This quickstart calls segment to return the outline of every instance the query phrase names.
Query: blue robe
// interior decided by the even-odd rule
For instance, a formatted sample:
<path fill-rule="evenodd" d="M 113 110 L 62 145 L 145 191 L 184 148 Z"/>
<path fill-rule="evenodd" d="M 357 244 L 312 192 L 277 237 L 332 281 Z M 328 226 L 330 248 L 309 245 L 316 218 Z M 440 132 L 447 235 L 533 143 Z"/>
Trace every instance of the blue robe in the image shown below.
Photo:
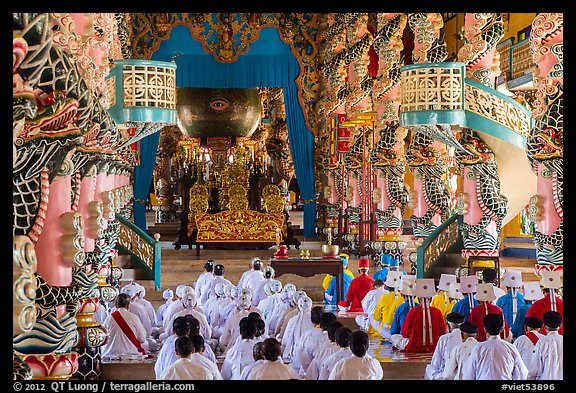
<path fill-rule="evenodd" d="M 384 283 L 386 280 L 386 279 L 389 269 L 388 267 L 385 267 L 380 270 L 374 273 L 373 277 L 371 277 L 375 280 L 379 279 L 383 281 Z"/>
<path fill-rule="evenodd" d="M 515 339 L 525 334 L 524 329 L 524 325 L 526 314 L 532 303 L 531 301 L 526 301 L 523 305 L 518 307 L 517 315 L 515 321 L 511 326 L 511 330 L 513 334 L 513 338 Z"/>
<path fill-rule="evenodd" d="M 469 303 L 468 295 L 464 295 L 464 298 L 455 303 L 453 307 L 451 312 L 457 312 L 463 315 L 466 321 L 471 313 L 471 309 Z M 478 305 L 479 304 L 475 297 L 473 297 L 473 305 L 474 307 Z"/>
<path fill-rule="evenodd" d="M 332 296 L 331 300 L 329 301 L 324 297 L 325 305 L 330 305 L 337 306 L 336 281 L 336 276 L 333 276 L 328 287 L 328 288 L 325 292 L 325 294 Z M 351 281 L 354 278 L 347 274 L 344 274 L 344 287 L 343 292 L 345 298 Z M 342 300 L 344 299 L 339 299 Z"/>
<path fill-rule="evenodd" d="M 402 325 L 407 315 L 411 308 L 410 306 L 409 299 L 406 299 L 405 302 L 398 306 L 394 312 L 393 320 L 390 329 L 390 334 L 401 334 L 402 329 Z M 419 304 L 412 299 L 414 303 L 414 307 L 420 306 Z"/>
<path fill-rule="evenodd" d="M 496 305 L 500 307 L 504 314 L 505 319 L 508 325 L 509 326 L 513 326 L 513 303 L 512 292 L 508 292 L 508 293 L 502 296 L 496 301 Z M 518 291 L 516 291 L 517 303 L 517 313 L 521 306 L 525 304 L 524 295 Z"/>

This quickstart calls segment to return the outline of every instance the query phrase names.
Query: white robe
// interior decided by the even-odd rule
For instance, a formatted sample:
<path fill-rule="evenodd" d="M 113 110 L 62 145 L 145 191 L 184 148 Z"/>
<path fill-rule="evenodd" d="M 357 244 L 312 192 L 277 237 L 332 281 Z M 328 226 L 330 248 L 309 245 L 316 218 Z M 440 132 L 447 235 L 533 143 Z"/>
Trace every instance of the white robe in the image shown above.
<path fill-rule="evenodd" d="M 271 321 L 273 312 L 276 308 L 281 302 L 280 294 L 278 293 L 267 297 L 263 299 L 258 303 L 257 307 L 262 313 L 263 318 L 268 324 L 270 331 L 271 329 Z M 270 335 L 273 332 L 269 331 Z"/>
<path fill-rule="evenodd" d="M 277 302 L 270 316 L 269 324 L 271 332 L 271 335 L 276 335 L 279 331 L 281 327 L 281 318 L 287 309 L 293 309 L 294 307 L 292 304 L 292 299 L 286 299 L 282 297 L 282 291 L 280 294 L 280 302 Z"/>
<path fill-rule="evenodd" d="M 102 325 L 107 329 L 109 336 L 107 341 L 101 348 L 101 357 L 108 357 L 142 355 L 131 341 L 127 337 L 111 315 L 109 315 Z M 131 329 L 142 346 L 146 343 L 146 330 L 137 316 L 124 308 L 117 309 L 123 318 Z"/>
<path fill-rule="evenodd" d="M 465 341 L 457 345 L 452 351 L 449 358 L 446 363 L 441 379 L 446 380 L 462 380 L 462 370 L 463 364 L 467 361 L 474 346 L 478 344 L 478 341 L 473 337 L 468 337 Z"/>
<path fill-rule="evenodd" d="M 268 296 L 264 290 L 265 285 L 270 282 L 274 280 L 273 278 L 265 278 L 263 277 L 255 286 L 255 288 L 252 294 L 252 304 L 257 307 L 262 300 L 268 297 Z"/>
<path fill-rule="evenodd" d="M 167 309 L 174 301 L 173 299 L 167 299 L 165 303 L 159 306 L 156 312 L 156 325 L 158 326 L 162 326 L 163 328 L 164 316 L 165 312 Z"/>
<path fill-rule="evenodd" d="M 213 273 L 204 271 L 199 276 L 194 286 L 194 294 L 198 300 L 199 304 L 204 305 L 205 303 L 201 301 L 204 298 L 202 297 L 204 292 L 208 287 L 208 283 L 212 281 L 215 277 Z M 210 294 L 207 295 L 210 296 Z"/>
<path fill-rule="evenodd" d="M 319 379 L 321 363 L 329 356 L 337 352 L 340 348 L 335 342 L 331 342 L 331 341 L 319 348 L 319 349 L 316 355 L 312 360 L 310 364 L 306 370 L 306 380 L 317 380 Z"/>
<path fill-rule="evenodd" d="M 239 310 L 228 318 L 222 330 L 222 334 L 219 339 L 219 345 L 222 352 L 226 352 L 229 347 L 234 344 L 236 338 L 240 336 L 239 327 L 241 319 L 247 316 L 252 312 L 259 312 L 259 310 L 254 307 L 250 307 L 249 309 L 243 310 Z"/>
<path fill-rule="evenodd" d="M 173 333 L 173 321 L 178 317 L 187 315 L 191 315 L 196 318 L 199 322 L 199 333 L 206 341 L 210 339 L 212 335 L 212 329 L 206 318 L 204 314 L 196 309 L 183 309 L 174 315 L 170 324 L 168 330 L 165 331 L 165 334 L 172 335 Z"/>
<path fill-rule="evenodd" d="M 223 309 L 221 310 L 217 321 L 213 329 L 213 336 L 219 339 L 222 335 L 226 323 L 230 316 L 237 312 L 237 304 L 238 304 L 237 300 L 232 300 L 229 304 L 225 305 Z"/>
<path fill-rule="evenodd" d="M 149 314 L 145 306 L 137 301 L 130 301 L 129 311 L 131 312 L 139 318 L 146 331 L 146 337 L 150 337 L 152 332 L 152 322 L 150 319 Z"/>
<path fill-rule="evenodd" d="M 513 344 L 518 350 L 525 364 L 529 371 L 528 374 L 528 380 L 534 380 L 536 371 L 535 359 L 534 354 L 535 346 L 532 342 L 526 335 L 522 335 L 517 338 L 513 343 Z M 532 331 L 538 336 L 540 341 L 544 335 L 535 330 Z"/>
<path fill-rule="evenodd" d="M 207 356 L 202 353 L 195 352 L 190 356 L 191 361 L 196 362 L 203 365 L 212 375 L 214 380 L 223 380 L 221 373 L 215 361 L 210 360 Z"/>
<path fill-rule="evenodd" d="M 374 313 L 377 305 L 382 295 L 388 293 L 384 286 L 379 288 L 370 290 L 361 301 L 362 307 L 366 315 L 358 315 L 355 319 L 356 322 L 361 329 L 361 330 L 368 331 L 371 325 L 375 331 L 378 331 L 381 322 L 374 319 Z"/>
<path fill-rule="evenodd" d="M 216 297 L 214 298 L 210 298 L 208 302 L 204 305 L 204 309 L 206 317 L 209 323 L 213 330 L 217 324 L 220 316 L 220 312 L 224 307 L 232 302 L 231 298 L 225 297 Z"/>
<path fill-rule="evenodd" d="M 109 315 L 108 309 L 104 306 L 105 305 L 100 304 L 96 312 L 94 313 L 92 318 L 94 322 L 99 323 L 97 324 L 103 325 L 105 320 Z"/>
<path fill-rule="evenodd" d="M 310 310 L 305 311 L 299 310 L 296 315 L 291 318 L 288 322 L 284 335 L 282 336 L 283 358 L 287 360 L 291 360 L 297 344 L 304 334 L 306 332 L 315 327 L 311 320 L 311 314 Z M 293 367 L 300 375 L 304 375 L 306 369 L 301 369 L 300 359 L 292 359 Z"/>
<path fill-rule="evenodd" d="M 148 300 L 144 298 L 136 298 L 135 302 L 136 302 L 144 306 L 145 309 L 148 313 L 149 318 L 151 323 L 151 327 L 156 325 L 156 312 L 151 302 Z"/>
<path fill-rule="evenodd" d="M 250 373 L 247 378 L 247 380 L 279 380 L 300 379 L 299 377 L 289 365 L 285 364 L 279 359 L 275 361 L 264 360 L 261 364 L 255 366 Z"/>
<path fill-rule="evenodd" d="M 259 359 L 250 364 L 246 364 L 241 374 L 240 380 L 247 380 L 250 373 L 254 367 L 264 362 L 264 359 Z"/>
<path fill-rule="evenodd" d="M 173 334 L 166 339 L 163 344 L 158 354 L 154 367 L 156 379 L 160 379 L 161 374 L 166 368 L 172 364 L 178 359 L 175 350 L 175 341 L 177 336 Z M 215 355 L 209 345 L 205 345 L 205 350 L 201 355 L 209 361 L 211 361 L 215 366 L 217 361 Z"/>
<path fill-rule="evenodd" d="M 319 368 L 319 373 L 318 380 L 328 380 L 331 372 L 336 364 L 341 360 L 345 358 L 350 358 L 348 357 L 354 356 L 349 347 L 344 347 L 346 348 L 339 347 L 339 349 L 332 354 L 328 356 L 320 363 Z"/>
<path fill-rule="evenodd" d="M 204 304 L 208 298 L 210 296 L 213 294 L 214 288 L 218 283 L 222 283 L 226 286 L 227 285 L 232 285 L 232 283 L 227 279 L 222 276 L 214 276 L 214 279 L 210 280 L 202 290 L 201 298 L 197 298 L 199 303 L 200 304 Z"/>
<path fill-rule="evenodd" d="M 159 379 L 162 380 L 214 380 L 213 376 L 209 370 L 207 369 L 200 363 L 193 362 L 190 358 L 179 358 L 176 362 L 165 369 Z"/>
<path fill-rule="evenodd" d="M 498 336 L 490 336 L 483 342 L 479 342 L 472 350 L 468 359 L 462 369 L 462 378 L 465 380 L 526 380 L 528 375 L 528 370 L 515 346 L 503 340 Z"/>
<path fill-rule="evenodd" d="M 291 319 L 298 314 L 299 310 L 299 309 L 295 307 L 295 308 L 286 310 L 281 318 L 281 323 L 279 329 L 277 329 L 276 339 L 277 339 L 280 343 L 281 341 L 283 350 L 285 346 L 282 341 L 288 324 Z"/>
<path fill-rule="evenodd" d="M 254 297 L 256 288 L 256 284 L 264 279 L 263 271 L 259 270 L 249 269 L 243 273 L 238 282 L 237 286 L 239 289 L 248 288 L 251 292 Z"/>
<path fill-rule="evenodd" d="M 165 332 L 167 331 L 172 323 L 174 314 L 184 309 L 185 308 L 181 300 L 179 299 L 178 299 L 169 304 L 164 311 L 163 330 Z M 164 338 L 168 336 L 167 334 Z"/>
<path fill-rule="evenodd" d="M 534 353 L 535 361 L 535 379 L 540 380 L 563 380 L 563 336 L 556 331 L 549 331 L 547 335 L 539 339 L 535 347 Z"/>
<path fill-rule="evenodd" d="M 359 357 L 354 355 L 340 360 L 334 366 L 328 377 L 329 380 L 382 380 L 383 376 L 383 370 L 379 360 L 376 359 L 367 354 L 363 357 Z"/>
<path fill-rule="evenodd" d="M 309 366 L 312 360 L 316 355 L 317 351 L 326 343 L 329 342 L 328 333 L 319 327 L 314 327 L 304 332 L 299 340 L 298 344 L 294 350 L 293 359 L 294 365 L 299 366 L 299 370 L 305 371 Z"/>
<path fill-rule="evenodd" d="M 425 380 L 431 380 L 442 379 L 444 369 L 451 355 L 452 350 L 462 342 L 461 331 L 457 328 L 452 331 L 442 335 L 439 338 L 434 352 L 430 364 L 427 365 L 425 371 Z"/>
<path fill-rule="evenodd" d="M 226 354 L 226 356 L 222 365 L 222 376 L 224 380 L 240 380 L 243 369 L 246 365 L 254 362 L 253 353 L 253 348 L 256 341 L 253 339 L 241 339 L 240 341 L 230 347 Z"/>

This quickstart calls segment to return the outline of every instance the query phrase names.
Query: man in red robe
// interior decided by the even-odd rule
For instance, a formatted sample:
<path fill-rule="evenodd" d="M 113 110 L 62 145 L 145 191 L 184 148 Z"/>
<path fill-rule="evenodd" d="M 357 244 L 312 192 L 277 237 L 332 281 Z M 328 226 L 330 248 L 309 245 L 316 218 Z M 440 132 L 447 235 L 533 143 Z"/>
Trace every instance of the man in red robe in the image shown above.
<path fill-rule="evenodd" d="M 402 325 L 402 336 L 408 341 L 402 350 L 405 352 L 424 352 L 433 353 L 436 347 L 439 337 L 447 332 L 447 326 L 441 311 L 437 308 L 430 305 L 432 297 L 436 295 L 436 289 L 434 279 L 416 279 L 414 296 L 419 299 L 420 305 L 411 309 L 408 313 Z"/>
<path fill-rule="evenodd" d="M 542 271 L 540 283 L 543 289 L 545 296 L 532 304 L 526 313 L 526 317 L 536 317 L 542 320 L 544 314 L 548 311 L 557 311 L 562 317 L 562 322 L 563 320 L 563 300 L 556 295 L 556 290 L 562 288 L 562 283 L 560 277 L 560 273 L 557 271 Z M 563 321 L 558 331 L 559 335 L 563 335 Z M 544 328 L 538 331 L 546 336 L 547 332 L 545 328 Z"/>
<path fill-rule="evenodd" d="M 369 267 L 369 260 L 364 258 L 360 258 L 358 268 L 359 276 L 353 279 L 350 284 L 344 300 L 338 302 L 339 309 L 344 311 L 345 310 L 351 312 L 364 312 L 361 302 L 369 291 L 373 289 L 372 286 L 374 279 L 368 275 Z"/>
<path fill-rule="evenodd" d="M 490 283 L 477 284 L 476 299 L 479 304 L 472 309 L 469 317 L 467 320 L 476 325 L 478 329 L 477 334 L 477 341 L 480 342 L 486 341 L 486 332 L 484 328 L 484 317 L 489 314 L 499 314 L 504 318 L 504 314 L 501 308 L 491 302 L 497 298 L 494 289 L 494 285 Z M 508 325 L 504 319 L 504 327 L 500 334 L 501 338 L 509 342 L 513 339 Z"/>

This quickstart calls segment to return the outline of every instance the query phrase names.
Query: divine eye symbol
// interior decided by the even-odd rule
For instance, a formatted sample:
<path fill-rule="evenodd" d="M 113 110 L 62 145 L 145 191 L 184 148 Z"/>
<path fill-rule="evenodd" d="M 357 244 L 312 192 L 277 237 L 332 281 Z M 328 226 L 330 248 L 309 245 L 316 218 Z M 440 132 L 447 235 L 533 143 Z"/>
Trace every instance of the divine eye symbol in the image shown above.
<path fill-rule="evenodd" d="M 229 104 L 227 100 L 223 98 L 217 97 L 219 98 L 215 98 L 210 101 L 210 106 L 212 109 L 220 111 L 225 109 L 228 108 Z"/>

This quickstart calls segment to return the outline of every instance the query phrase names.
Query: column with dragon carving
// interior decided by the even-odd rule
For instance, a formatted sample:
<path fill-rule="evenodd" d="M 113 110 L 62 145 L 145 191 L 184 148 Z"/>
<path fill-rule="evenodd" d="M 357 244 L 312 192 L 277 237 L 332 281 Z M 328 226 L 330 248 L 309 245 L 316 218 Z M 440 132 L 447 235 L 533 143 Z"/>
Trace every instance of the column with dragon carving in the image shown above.
<path fill-rule="evenodd" d="M 279 177 L 278 182 L 284 198 L 289 194 L 288 188 L 291 180 L 294 175 L 294 169 L 291 156 L 283 95 L 280 88 L 271 94 L 273 94 L 271 101 L 271 119 L 270 130 L 266 144 L 266 150 L 268 154 L 274 161 L 274 166 Z"/>
<path fill-rule="evenodd" d="M 401 52 L 403 48 L 402 39 L 403 32 L 407 22 L 406 14 L 384 13 L 377 13 L 377 28 L 374 37 L 374 47 L 379 59 L 378 72 L 372 91 L 372 97 L 377 114 L 375 120 L 375 127 L 377 131 L 374 144 L 369 156 L 370 162 L 375 174 L 375 185 L 372 196 L 372 201 L 375 205 L 374 216 L 376 223 L 376 241 L 372 243 L 377 255 L 384 253 L 390 254 L 403 263 L 403 251 L 406 247 L 406 243 L 401 240 L 404 210 L 408 201 L 408 191 L 404 183 L 405 170 L 404 141 L 406 130 L 400 127 L 398 115 L 399 104 L 400 68 L 404 62 Z"/>
<path fill-rule="evenodd" d="M 451 195 L 444 179 L 447 173 L 446 152 L 445 146 L 424 133 L 412 131 L 411 139 L 406 152 L 407 165 L 414 178 L 414 182 L 410 200 L 413 208 L 413 214 L 410 218 L 413 230 L 413 242 L 417 247 L 439 225 L 448 218 Z M 414 34 L 414 49 L 412 53 L 413 64 L 443 62 L 448 55 L 444 39 L 442 14 L 437 13 L 410 13 L 408 17 L 408 23 Z M 416 253 L 412 252 L 409 256 L 412 266 L 411 270 L 415 274 Z"/>
<path fill-rule="evenodd" d="M 534 62 L 537 66 L 534 71 L 534 85 L 537 89 L 536 98 L 532 107 L 534 125 L 527 139 L 526 153 L 533 170 L 537 175 L 537 194 L 531 198 L 530 208 L 532 219 L 538 224 L 534 236 L 534 241 L 537 252 L 537 263 L 534 271 L 538 275 L 544 270 L 563 270 L 563 264 L 563 13 L 540 13 L 533 20 L 530 44 Z"/>
<path fill-rule="evenodd" d="M 155 223 L 172 222 L 175 220 L 177 207 L 173 202 L 173 186 L 171 176 L 172 157 L 175 153 L 178 145 L 178 141 L 183 137 L 177 126 L 166 126 L 160 130 L 160 135 L 153 175 L 153 182 L 157 203 L 152 209 L 155 211 Z"/>
<path fill-rule="evenodd" d="M 470 258 L 484 260 L 483 266 L 494 262 L 494 266 L 499 257 L 500 243 L 500 234 L 503 220 L 508 210 L 508 199 L 500 193 L 500 183 L 497 164 L 494 153 L 490 148 L 473 129 L 463 128 L 459 142 L 468 152 L 456 149 L 456 161 L 463 178 L 463 193 L 458 196 L 458 211 L 463 214 L 463 223 L 460 229 L 464 246 L 461 254 L 465 261 L 474 268 Z M 464 44 L 458 53 L 458 60 L 465 64 L 467 77 L 492 88 L 496 77 L 500 74 L 499 57 L 496 46 L 504 34 L 503 22 L 500 14 L 490 13 L 467 13 L 463 30 Z"/>

